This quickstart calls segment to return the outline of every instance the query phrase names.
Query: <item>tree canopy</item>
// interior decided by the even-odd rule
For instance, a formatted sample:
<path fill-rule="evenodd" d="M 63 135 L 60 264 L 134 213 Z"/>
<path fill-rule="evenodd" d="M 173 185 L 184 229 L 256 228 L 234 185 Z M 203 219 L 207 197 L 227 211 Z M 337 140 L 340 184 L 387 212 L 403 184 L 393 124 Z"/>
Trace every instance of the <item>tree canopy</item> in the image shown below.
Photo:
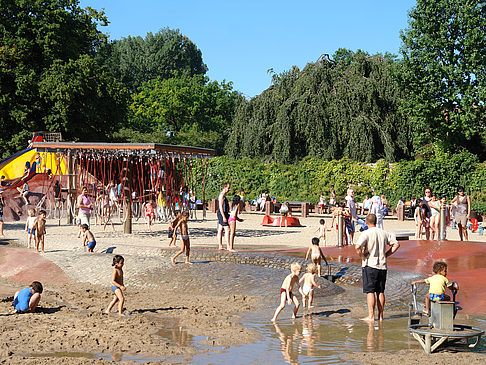
<path fill-rule="evenodd" d="M 207 67 L 203 62 L 201 52 L 192 41 L 177 30 L 165 28 L 154 34 L 149 32 L 145 38 L 131 36 L 102 45 L 99 50 L 97 59 L 108 68 L 117 79 L 128 89 L 132 92 L 136 92 L 143 83 L 159 77 L 165 79 L 175 77 L 179 75 L 190 76 L 207 73 Z"/>
<path fill-rule="evenodd" d="M 308 155 L 329 159 L 347 157 L 363 161 L 376 160 L 383 157 L 391 162 L 410 155 L 410 126 L 406 116 L 400 112 L 400 100 L 404 96 L 394 75 L 396 71 L 396 63 L 393 57 L 379 55 L 371 56 L 361 50 L 355 53 L 348 50 L 341 49 L 333 56 L 334 60 L 322 56 L 317 62 L 308 64 L 302 71 L 296 67 L 279 75 L 273 75 L 273 85 L 260 95 L 240 105 L 236 112 L 230 136 L 226 148 L 227 153 L 235 157 L 251 156 L 287 163 L 303 158 Z"/>
<path fill-rule="evenodd" d="M 403 66 L 402 70 L 403 84 L 408 96 L 405 101 L 414 129 L 414 138 L 417 148 L 433 141 L 450 150 L 465 148 L 485 157 L 486 133 L 485 103 L 486 97 L 486 2 L 479 0 L 458 1 L 452 0 L 418 0 L 416 7 L 409 12 L 409 27 L 401 33 L 402 42 Z"/>

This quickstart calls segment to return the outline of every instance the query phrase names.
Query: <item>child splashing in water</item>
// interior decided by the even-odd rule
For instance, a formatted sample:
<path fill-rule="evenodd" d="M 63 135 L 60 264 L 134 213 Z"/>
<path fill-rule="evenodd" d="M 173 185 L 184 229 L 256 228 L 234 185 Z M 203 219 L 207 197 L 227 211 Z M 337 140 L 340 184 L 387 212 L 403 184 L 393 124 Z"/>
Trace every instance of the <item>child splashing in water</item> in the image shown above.
<path fill-rule="evenodd" d="M 314 287 L 323 288 L 316 283 L 316 278 L 317 270 L 316 265 L 312 263 L 307 266 L 307 273 L 303 275 L 303 277 L 298 282 L 303 285 L 300 290 L 302 297 L 303 307 L 305 308 L 307 300 L 308 302 L 308 309 L 314 308 L 312 307 L 313 300 L 313 293 Z"/>
<path fill-rule="evenodd" d="M 309 257 L 310 256 L 314 265 L 316 266 L 318 271 L 318 275 L 321 276 L 321 259 L 325 259 L 324 260 L 327 266 L 329 264 L 328 263 L 320 247 L 319 246 L 319 238 L 315 237 L 313 237 L 311 243 L 312 243 L 308 250 L 306 254 L 305 261 L 307 261 Z"/>
<path fill-rule="evenodd" d="M 280 312 L 284 309 L 286 300 L 289 306 L 293 302 L 295 306 L 293 311 L 292 318 L 296 319 L 296 315 L 298 311 L 300 304 L 297 297 L 292 294 L 292 292 L 294 285 L 297 285 L 298 289 L 300 289 L 299 282 L 299 276 L 301 272 L 301 265 L 295 262 L 291 264 L 291 273 L 284 280 L 280 289 L 280 297 L 281 301 L 279 306 L 276 310 L 271 322 L 275 322 Z"/>
<path fill-rule="evenodd" d="M 125 299 L 123 293 L 126 289 L 124 285 L 123 276 L 123 272 L 124 258 L 120 255 L 114 255 L 112 266 L 114 266 L 112 273 L 111 283 L 111 287 L 113 294 L 113 299 L 108 306 L 104 313 L 109 314 L 114 305 L 118 302 L 118 310 L 119 316 L 123 316 L 123 307 Z"/>

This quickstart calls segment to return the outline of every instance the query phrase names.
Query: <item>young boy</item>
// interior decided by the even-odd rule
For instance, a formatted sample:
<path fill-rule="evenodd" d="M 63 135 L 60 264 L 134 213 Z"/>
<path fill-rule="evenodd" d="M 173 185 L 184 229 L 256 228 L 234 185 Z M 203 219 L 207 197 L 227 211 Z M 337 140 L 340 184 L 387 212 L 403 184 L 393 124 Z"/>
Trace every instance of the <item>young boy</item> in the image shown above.
<path fill-rule="evenodd" d="M 39 244 L 40 242 L 42 254 L 43 253 L 45 253 L 44 248 L 44 237 L 46 233 L 46 228 L 45 230 L 46 222 L 46 213 L 43 209 L 39 213 L 38 218 L 34 224 L 32 230 L 33 232 L 35 229 L 35 244 L 36 252 L 39 252 Z"/>
<path fill-rule="evenodd" d="M 189 261 L 190 249 L 190 242 L 188 233 L 188 229 L 187 222 L 189 218 L 189 211 L 184 211 L 179 219 L 178 223 L 174 228 L 174 234 L 179 227 L 181 232 L 181 247 L 180 251 L 175 254 L 171 259 L 172 264 L 175 265 L 175 258 L 185 252 L 186 252 L 186 258 L 185 263 L 190 265 L 193 264 Z"/>
<path fill-rule="evenodd" d="M 308 309 L 313 308 L 312 304 L 313 300 L 313 287 L 323 288 L 316 283 L 316 276 L 317 270 L 316 265 L 312 263 L 307 266 L 307 273 L 303 275 L 303 277 L 298 281 L 300 285 L 303 281 L 303 285 L 300 291 L 302 296 L 303 306 L 305 309 L 307 298 L 308 300 Z"/>
<path fill-rule="evenodd" d="M 426 283 L 430 285 L 428 294 L 425 299 L 425 308 L 424 313 L 429 315 L 430 303 L 432 301 L 450 301 L 450 297 L 445 294 L 446 288 L 450 288 L 452 292 L 452 290 L 458 290 L 458 286 L 457 282 L 449 282 L 447 278 L 447 264 L 443 262 L 435 262 L 433 266 L 433 272 L 436 274 L 428 278 L 415 281 L 411 283 L 413 285 L 419 283 Z"/>
<path fill-rule="evenodd" d="M 95 252 L 93 251 L 96 245 L 96 241 L 93 234 L 92 233 L 89 229 L 89 226 L 86 224 L 82 224 L 81 227 L 84 236 L 83 239 L 83 246 L 87 246 L 88 248 L 88 252 Z"/>
<path fill-rule="evenodd" d="M 169 225 L 169 232 L 168 236 L 170 239 L 169 244 L 169 248 L 173 243 L 175 247 L 176 238 L 177 240 L 177 235 L 175 227 L 176 227 L 178 223 L 181 218 L 181 212 L 180 210 L 176 210 L 175 213 L 175 217 L 171 222 Z"/>
<path fill-rule="evenodd" d="M 41 283 L 37 281 L 33 281 L 29 288 L 26 288 L 16 292 L 14 296 L 14 300 L 13 305 L 15 309 L 16 313 L 35 312 L 41 298 L 41 294 L 43 291 L 43 287 Z"/>
<path fill-rule="evenodd" d="M 280 296 L 281 300 L 280 304 L 277 308 L 271 322 L 275 322 L 280 312 L 284 309 L 286 300 L 289 306 L 293 302 L 295 306 L 292 316 L 295 320 L 300 304 L 297 297 L 292 294 L 292 290 L 295 284 L 300 290 L 299 281 L 299 276 L 301 272 L 301 266 L 298 262 L 291 263 L 291 273 L 284 280 L 281 287 L 280 292 Z"/>
<path fill-rule="evenodd" d="M 334 210 L 332 216 L 331 227 L 334 227 L 334 222 L 337 217 L 341 215 L 343 220 L 343 225 L 345 224 L 346 220 L 350 218 L 351 216 L 348 209 L 346 207 L 346 201 L 340 201 L 337 206 Z M 348 245 L 346 231 L 346 227 L 343 227 L 343 241 L 344 245 Z M 337 223 L 336 225 L 336 230 L 337 234 L 339 234 L 338 227 Z M 338 239 L 338 243 L 339 241 L 339 237 L 337 237 Z"/>
<path fill-rule="evenodd" d="M 313 238 L 312 239 L 312 243 L 308 250 L 306 254 L 305 261 L 307 261 L 309 257 L 310 256 L 314 265 L 316 266 L 318 271 L 318 275 L 321 276 L 321 259 L 325 259 L 324 260 L 327 266 L 329 264 L 328 263 L 320 247 L 319 246 L 319 238 L 315 237 Z"/>
<path fill-rule="evenodd" d="M 33 229 L 33 227 L 38 218 L 36 217 L 35 213 L 35 209 L 32 208 L 28 210 L 28 212 L 29 216 L 28 216 L 25 227 L 25 231 L 27 232 L 28 236 L 28 247 L 30 250 L 31 246 L 32 238 L 34 235 L 34 241 L 36 237 L 35 234 L 35 229 Z M 34 247 L 34 244 L 32 244 L 32 247 Z"/>
<path fill-rule="evenodd" d="M 319 222 L 319 226 L 314 233 L 318 233 L 318 239 L 320 240 L 322 239 L 324 246 L 327 246 L 326 239 L 326 230 L 325 221 L 324 219 L 320 219 Z M 330 231 L 330 229 L 326 229 L 329 231 Z"/>

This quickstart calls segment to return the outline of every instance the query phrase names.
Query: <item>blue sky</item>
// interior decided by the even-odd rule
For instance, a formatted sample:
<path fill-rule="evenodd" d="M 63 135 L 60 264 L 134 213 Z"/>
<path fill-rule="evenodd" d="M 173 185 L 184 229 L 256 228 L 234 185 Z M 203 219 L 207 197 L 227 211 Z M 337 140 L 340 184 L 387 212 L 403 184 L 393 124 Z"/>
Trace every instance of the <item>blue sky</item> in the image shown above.
<path fill-rule="evenodd" d="M 250 98 L 257 95 L 270 86 L 271 78 L 266 71 L 271 68 L 278 73 L 288 70 L 295 64 L 301 69 L 309 62 L 314 62 L 323 53 L 333 54 L 340 47 L 354 50 L 361 49 L 370 53 L 387 52 L 398 54 L 400 44 L 399 31 L 407 27 L 408 11 L 416 4 L 416 0 L 350 0 L 346 1 L 324 0 L 279 1 L 271 0 L 222 1 L 172 0 L 81 0 L 81 6 L 90 6 L 98 10 L 104 8 L 110 22 L 110 26 L 99 28 L 113 40 L 129 36 L 145 36 L 147 32 L 155 32 L 166 27 L 179 30 L 193 41 L 202 52 L 204 61 L 209 69 L 208 75 L 212 80 L 233 82 L 234 88 Z"/>

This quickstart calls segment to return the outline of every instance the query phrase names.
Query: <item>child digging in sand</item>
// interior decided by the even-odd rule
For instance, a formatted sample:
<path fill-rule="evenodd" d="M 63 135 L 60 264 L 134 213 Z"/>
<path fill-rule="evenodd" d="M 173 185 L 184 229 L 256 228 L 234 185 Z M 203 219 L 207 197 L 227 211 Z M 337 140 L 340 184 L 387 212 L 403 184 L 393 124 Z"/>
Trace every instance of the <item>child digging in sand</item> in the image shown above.
<path fill-rule="evenodd" d="M 88 248 L 88 252 L 93 252 L 94 249 L 96 245 L 96 241 L 93 234 L 92 233 L 89 229 L 89 226 L 86 224 L 82 224 L 81 227 L 84 236 L 83 239 L 83 246 L 87 246 Z"/>
<path fill-rule="evenodd" d="M 25 288 L 15 293 L 14 297 L 14 301 L 13 305 L 16 313 L 35 312 L 36 309 L 40 301 L 42 292 L 43 292 L 43 287 L 41 283 L 37 281 L 33 281 L 29 288 Z"/>
<path fill-rule="evenodd" d="M 317 267 L 317 271 L 320 278 L 321 275 L 321 261 L 323 258 L 327 266 L 329 264 L 328 263 L 320 247 L 319 246 L 319 238 L 315 237 L 311 241 L 312 243 L 308 250 L 306 254 L 305 261 L 307 261 L 309 257 L 310 256 L 314 265 Z"/>
<path fill-rule="evenodd" d="M 300 292 L 302 296 L 303 307 L 304 309 L 308 300 L 308 309 L 314 308 L 312 305 L 313 301 L 313 295 L 314 287 L 323 288 L 316 283 L 316 276 L 317 270 L 316 265 L 312 263 L 307 266 L 307 273 L 303 275 L 303 276 L 299 281 L 300 284 L 303 283 L 302 288 L 301 286 Z"/>
<path fill-rule="evenodd" d="M 44 248 L 44 237 L 46 233 L 46 228 L 45 230 L 46 222 L 46 213 L 43 209 L 39 213 L 38 218 L 35 222 L 33 226 L 31 232 L 31 236 L 35 231 L 35 246 L 36 252 L 39 252 L 39 242 L 40 244 L 42 253 L 45 253 Z"/>
<path fill-rule="evenodd" d="M 174 228 L 174 233 L 178 227 L 180 228 L 181 234 L 181 247 L 180 251 L 175 254 L 171 259 L 172 264 L 175 265 L 175 260 L 177 256 L 181 255 L 185 250 L 186 254 L 186 258 L 185 263 L 188 264 L 193 264 L 189 261 L 190 249 L 190 242 L 188 232 L 188 228 L 187 223 L 189 216 L 189 211 L 184 211 L 181 216 L 180 220 Z"/>
<path fill-rule="evenodd" d="M 113 294 L 113 299 L 107 308 L 104 313 L 109 314 L 114 305 L 118 302 L 118 310 L 119 316 L 123 316 L 123 307 L 125 299 L 123 293 L 126 289 L 123 283 L 123 272 L 124 258 L 120 255 L 114 255 L 112 266 L 114 266 L 112 273 L 111 283 L 111 287 Z"/>
<path fill-rule="evenodd" d="M 450 297 L 445 294 L 446 288 L 450 288 L 452 290 L 458 290 L 458 286 L 457 282 L 449 282 L 447 278 L 447 264 L 444 262 L 435 262 L 433 266 L 433 272 L 436 274 L 428 278 L 415 281 L 411 283 L 413 285 L 419 283 L 426 283 L 430 285 L 429 292 L 426 296 L 425 301 L 425 308 L 424 313 L 428 315 L 429 314 L 430 304 L 431 301 L 450 301 Z"/>
<path fill-rule="evenodd" d="M 292 316 L 295 320 L 300 304 L 297 297 L 292 294 L 292 290 L 295 284 L 300 290 L 299 281 L 299 276 L 301 272 L 301 265 L 295 262 L 291 264 L 291 273 L 284 280 L 281 287 L 280 292 L 280 297 L 281 301 L 279 306 L 276 310 L 271 322 L 275 322 L 279 313 L 283 310 L 285 306 L 285 302 L 287 301 L 288 305 L 291 305 L 293 300 L 294 305 L 295 305 Z"/>

